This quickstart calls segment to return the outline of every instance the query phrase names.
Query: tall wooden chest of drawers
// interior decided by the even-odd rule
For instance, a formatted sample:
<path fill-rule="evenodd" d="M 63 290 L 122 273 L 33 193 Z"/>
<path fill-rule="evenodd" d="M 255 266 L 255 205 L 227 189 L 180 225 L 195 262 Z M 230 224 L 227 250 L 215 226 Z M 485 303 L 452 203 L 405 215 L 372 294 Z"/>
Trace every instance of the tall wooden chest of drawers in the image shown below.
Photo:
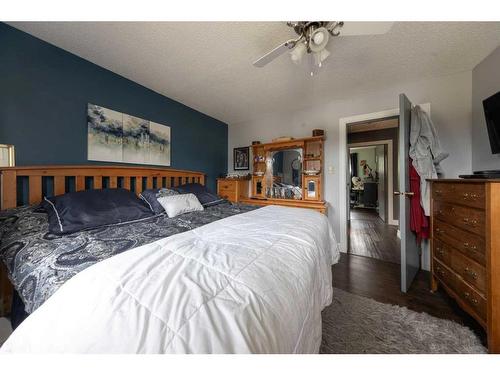
<path fill-rule="evenodd" d="M 488 338 L 488 348 L 491 353 L 500 353 L 500 180 L 473 180 L 441 179 L 431 181 L 431 249 L 432 259 L 431 268 L 432 274 L 431 289 L 436 290 L 439 285 L 468 313 L 485 328 Z"/>

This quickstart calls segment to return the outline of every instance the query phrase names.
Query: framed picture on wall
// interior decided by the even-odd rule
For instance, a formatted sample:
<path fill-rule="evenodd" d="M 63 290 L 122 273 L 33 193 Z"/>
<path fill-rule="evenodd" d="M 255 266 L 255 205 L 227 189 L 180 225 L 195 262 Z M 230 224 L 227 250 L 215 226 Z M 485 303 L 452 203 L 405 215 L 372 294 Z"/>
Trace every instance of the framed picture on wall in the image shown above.
<path fill-rule="evenodd" d="M 238 148 L 234 148 L 233 151 L 233 169 L 236 170 L 249 170 L 249 147 L 240 147 Z"/>
<path fill-rule="evenodd" d="M 88 160 L 153 165 L 170 166 L 170 155 L 171 135 L 169 126 L 164 125 L 127 114 L 119 112 L 100 106 L 88 103 L 87 113 L 88 131 Z"/>

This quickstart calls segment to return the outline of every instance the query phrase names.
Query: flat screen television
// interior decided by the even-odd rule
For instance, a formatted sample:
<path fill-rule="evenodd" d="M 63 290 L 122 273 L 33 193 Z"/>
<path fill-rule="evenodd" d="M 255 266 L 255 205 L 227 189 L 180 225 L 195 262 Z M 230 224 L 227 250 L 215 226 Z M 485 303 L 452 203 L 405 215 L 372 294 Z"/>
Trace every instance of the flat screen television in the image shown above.
<path fill-rule="evenodd" d="M 493 154 L 497 154 L 500 153 L 500 92 L 499 92 L 488 98 L 483 101 L 483 105 L 487 127 L 491 149 Z"/>

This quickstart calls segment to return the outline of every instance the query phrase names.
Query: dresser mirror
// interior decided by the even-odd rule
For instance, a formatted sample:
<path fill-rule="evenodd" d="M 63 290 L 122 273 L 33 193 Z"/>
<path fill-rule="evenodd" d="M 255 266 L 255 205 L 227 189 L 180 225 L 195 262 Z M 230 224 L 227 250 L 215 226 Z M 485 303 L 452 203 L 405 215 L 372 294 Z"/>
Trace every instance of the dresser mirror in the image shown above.
<path fill-rule="evenodd" d="M 302 199 L 302 167 L 303 151 L 300 147 L 295 149 L 287 149 L 271 152 L 270 175 L 272 175 L 272 186 L 270 183 L 266 195 L 268 197 L 286 199 Z"/>

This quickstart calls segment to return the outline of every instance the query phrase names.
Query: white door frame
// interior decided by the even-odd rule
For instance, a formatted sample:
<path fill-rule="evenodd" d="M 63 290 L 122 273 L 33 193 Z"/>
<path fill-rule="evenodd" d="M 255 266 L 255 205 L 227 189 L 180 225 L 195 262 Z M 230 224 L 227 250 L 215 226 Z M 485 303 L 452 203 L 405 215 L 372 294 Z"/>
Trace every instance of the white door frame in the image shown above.
<path fill-rule="evenodd" d="M 347 205 L 348 203 L 347 198 L 347 125 L 351 123 L 374 120 L 390 117 L 400 116 L 399 108 L 392 109 L 376 112 L 341 118 L 339 120 L 339 196 L 340 232 L 340 250 L 343 252 L 347 252 Z M 430 103 L 427 103 L 418 105 L 431 116 Z"/>
<path fill-rule="evenodd" d="M 399 221 L 394 219 L 393 204 L 394 204 L 393 185 L 393 144 L 392 139 L 384 139 L 386 140 L 370 141 L 363 142 L 357 143 L 347 144 L 346 149 L 346 153 L 348 148 L 360 147 L 376 145 L 387 145 L 387 157 L 388 161 L 387 168 L 387 191 L 384 193 L 387 197 L 387 211 L 388 209 L 387 223 L 390 225 L 398 225 Z M 346 187 L 348 182 L 346 181 Z"/>
<path fill-rule="evenodd" d="M 390 117 L 399 116 L 399 108 L 377 112 L 342 118 L 339 119 L 339 193 L 340 197 L 339 201 L 340 231 L 340 250 L 343 252 L 347 252 L 347 222 L 349 218 L 347 216 L 347 204 L 350 204 L 347 200 L 347 125 L 351 123 L 374 120 Z"/>

